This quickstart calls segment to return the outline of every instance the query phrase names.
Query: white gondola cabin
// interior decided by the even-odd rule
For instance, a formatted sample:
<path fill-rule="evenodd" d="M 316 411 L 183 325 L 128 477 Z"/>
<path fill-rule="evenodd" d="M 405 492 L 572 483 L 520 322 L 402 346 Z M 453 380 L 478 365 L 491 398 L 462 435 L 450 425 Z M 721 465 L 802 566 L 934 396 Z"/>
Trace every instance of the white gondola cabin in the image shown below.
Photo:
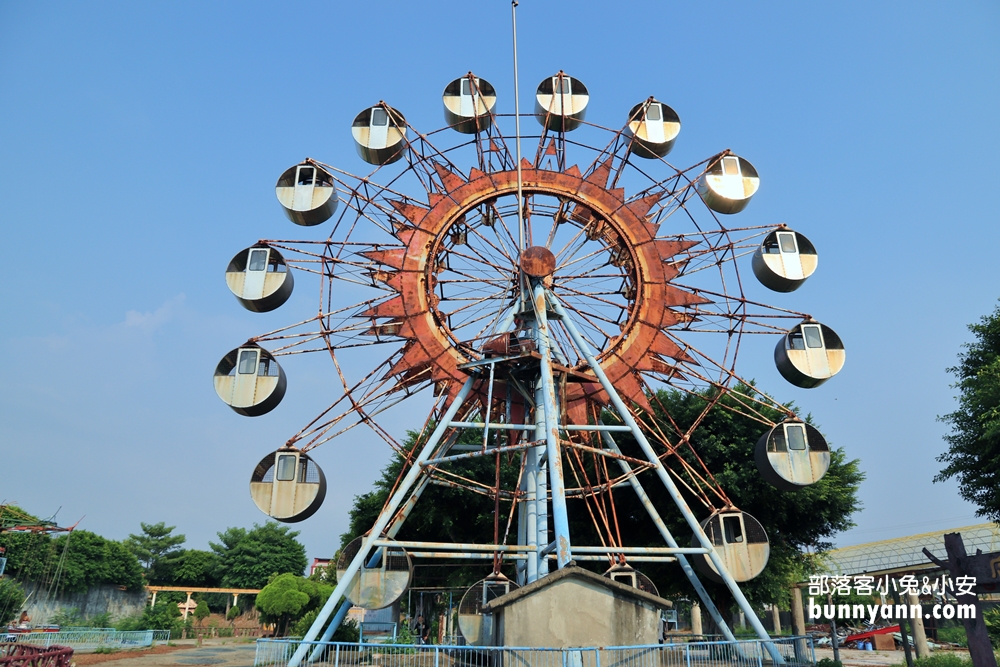
<path fill-rule="evenodd" d="M 537 86 L 535 110 L 536 117 L 541 124 L 550 130 L 560 132 L 570 131 L 580 126 L 585 117 L 587 106 L 589 102 L 589 93 L 585 85 L 579 80 L 560 72 L 545 79 Z"/>
<path fill-rule="evenodd" d="M 774 355 L 776 366 L 781 375 L 793 385 L 804 388 L 813 388 L 822 384 L 841 370 L 845 361 L 845 348 L 839 336 L 829 327 L 814 321 L 807 321 L 798 325 L 781 338 L 776 345 Z"/>
<path fill-rule="evenodd" d="M 293 222 L 302 226 L 315 226 L 328 220 L 336 212 L 338 200 L 332 176 L 317 165 L 305 162 L 287 169 L 279 178 L 276 185 L 276 195 L 287 217 Z"/>
<path fill-rule="evenodd" d="M 783 227 L 769 233 L 753 255 L 752 266 L 755 275 L 761 283 L 770 289 L 779 292 L 791 292 L 799 288 L 816 269 L 818 262 L 818 256 L 812 243 L 803 235 L 790 229 Z"/>
<path fill-rule="evenodd" d="M 733 214 L 743 210 L 759 187 L 759 176 L 750 162 L 741 157 L 727 154 L 710 166 L 706 172 L 697 182 L 698 192 L 707 206 L 718 213 Z"/>
<path fill-rule="evenodd" d="M 483 607 L 496 599 L 520 587 L 500 573 L 495 573 L 476 583 L 466 590 L 460 602 L 458 609 L 458 621 L 459 629 L 469 646 L 494 646 L 494 627 L 492 614 L 484 612 Z"/>
<path fill-rule="evenodd" d="M 325 476 L 319 466 L 306 455 L 293 447 L 285 447 L 265 456 L 255 468 L 250 481 L 250 491 L 253 501 L 259 509 L 270 517 L 279 521 L 289 523 L 299 522 L 313 515 L 319 508 L 325 498 L 327 488 Z"/>
<path fill-rule="evenodd" d="M 403 548 L 395 546 L 377 547 L 365 555 L 365 562 L 352 580 L 346 593 L 347 598 L 354 604 L 365 609 L 380 609 L 392 604 L 404 594 L 411 581 L 413 569 L 410 556 Z M 364 537 L 358 537 L 343 550 L 337 563 L 337 581 L 343 581 L 348 567 L 363 545 Z"/>
<path fill-rule="evenodd" d="M 235 411 L 246 416 L 260 416 L 273 410 L 281 401 L 285 393 L 286 385 L 286 378 L 283 371 L 270 353 L 254 344 L 249 343 L 228 353 L 219 363 L 215 371 L 214 380 L 215 388 L 219 397 Z"/>
<path fill-rule="evenodd" d="M 619 583 L 627 585 L 653 595 L 659 596 L 658 590 L 655 585 L 649 577 L 625 563 L 621 563 L 613 566 L 603 573 L 603 576 Z"/>
<path fill-rule="evenodd" d="M 650 97 L 648 100 L 633 107 L 629 114 L 629 119 L 625 129 L 625 136 L 634 138 L 631 148 L 632 153 L 640 157 L 651 159 L 663 157 L 671 151 L 681 128 L 679 116 L 672 108 Z"/>
<path fill-rule="evenodd" d="M 281 254 L 275 249 L 263 244 L 258 244 L 241 251 L 231 260 L 226 270 L 226 283 L 242 306 L 253 312 L 268 312 L 274 310 L 287 301 L 293 290 L 293 277 Z"/>
<path fill-rule="evenodd" d="M 495 89 L 487 80 L 473 76 L 471 72 L 469 74 L 453 81 L 444 89 L 443 98 L 445 121 L 452 129 L 465 134 L 475 134 L 489 128 L 492 122 L 491 114 L 495 106 L 497 98 Z"/>
<path fill-rule="evenodd" d="M 368 163 L 375 165 L 387 165 L 397 161 L 403 157 L 405 149 L 406 123 L 403 114 L 382 102 L 359 113 L 353 122 L 352 133 L 359 156 Z"/>
<path fill-rule="evenodd" d="M 793 491 L 815 483 L 824 476 L 830 466 L 830 453 L 827 443 L 817 429 L 803 421 L 791 420 L 776 425 L 759 439 L 755 449 L 755 460 L 758 468 L 765 480 L 780 490 Z"/>
<path fill-rule="evenodd" d="M 701 525 L 714 549 L 721 559 L 726 569 L 736 582 L 741 582 L 751 580 L 762 572 L 769 558 L 770 548 L 766 533 L 760 523 L 750 515 L 736 509 L 718 510 L 705 520 Z M 703 553 L 693 556 L 693 561 L 697 568 L 710 579 L 717 582 L 722 582 L 722 578 L 708 556 Z M 696 536 L 692 536 L 692 546 L 701 546 Z"/>

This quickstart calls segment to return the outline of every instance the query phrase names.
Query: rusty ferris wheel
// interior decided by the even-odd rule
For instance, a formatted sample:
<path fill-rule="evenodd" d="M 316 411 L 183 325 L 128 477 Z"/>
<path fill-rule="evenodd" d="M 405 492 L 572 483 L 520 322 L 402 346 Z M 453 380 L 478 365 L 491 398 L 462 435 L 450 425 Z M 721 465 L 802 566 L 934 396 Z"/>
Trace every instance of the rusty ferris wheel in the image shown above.
<path fill-rule="evenodd" d="M 623 113 L 624 125 L 609 129 L 585 120 L 590 94 L 583 82 L 560 71 L 537 85 L 533 117 L 542 128 L 534 135 L 520 133 L 520 115 L 496 113 L 497 93 L 489 82 L 470 73 L 449 83 L 442 94 L 446 127 L 422 134 L 397 110 L 382 101 L 358 114 L 351 127 L 359 156 L 376 170 L 360 177 L 310 158 L 288 169 L 277 181 L 276 194 L 290 221 L 302 226 L 333 225 L 325 238 L 305 241 L 263 240 L 236 254 L 226 270 L 227 283 L 242 305 L 257 312 L 276 310 L 292 293 L 294 270 L 319 282 L 319 313 L 304 321 L 253 338 L 224 357 L 215 371 L 215 390 L 235 411 L 252 417 L 268 413 L 282 400 L 287 379 L 277 360 L 287 354 L 314 353 L 328 358 L 342 391 L 329 407 L 256 466 L 250 484 L 253 501 L 269 516 L 289 523 L 309 518 L 322 503 L 327 482 L 311 451 L 363 423 L 398 450 L 403 447 L 379 416 L 416 393 L 433 393 L 433 408 L 390 498 L 370 532 L 347 547 L 338 565 L 339 585 L 306 638 L 330 637 L 349 606 L 341 598 L 372 609 L 385 606 L 402 594 L 411 579 L 411 555 L 447 547 L 393 540 L 431 482 L 461 487 L 494 498 L 515 538 L 485 545 L 460 545 L 443 556 L 463 558 L 490 551 L 516 563 L 516 582 L 494 571 L 468 594 L 459 611 L 460 626 L 470 644 L 488 641 L 481 604 L 575 559 L 608 559 L 610 576 L 644 587 L 652 584 L 624 562 L 676 558 L 722 631 L 733 638 L 694 571 L 726 584 L 753 624 L 756 620 L 737 584 L 760 574 L 768 558 L 767 536 L 757 520 L 735 507 L 693 451 L 691 433 L 739 380 L 735 363 L 743 335 L 775 334 L 775 363 L 785 379 L 800 387 L 815 387 L 837 373 L 844 363 L 844 347 L 835 332 L 807 315 L 750 300 L 743 294 L 741 264 L 749 264 L 758 281 L 776 292 L 793 292 L 817 269 L 817 252 L 805 236 L 783 225 L 732 227 L 723 222 L 746 207 L 760 185 L 751 162 L 727 150 L 682 169 L 665 161 L 682 127 L 677 112 L 652 96 Z M 755 457 L 763 477 L 780 489 L 797 489 L 823 477 L 830 455 L 821 434 L 765 394 L 740 394 L 737 410 L 763 423 Z M 663 484 L 695 534 L 690 547 L 681 547 L 648 499 L 643 503 L 664 540 L 664 548 L 627 547 L 602 520 L 594 519 L 602 545 L 577 545 L 568 531 L 567 507 L 580 502 L 602 513 L 614 489 L 631 487 L 643 499 L 643 484 Z M 700 396 L 703 411 L 688 429 L 654 422 L 660 387 Z M 484 456 L 500 465 L 501 455 L 521 466 L 516 486 L 456 475 L 449 463 Z M 615 442 L 615 432 L 632 434 L 644 457 L 625 457 Z M 699 521 L 678 488 L 700 500 L 709 516 Z M 475 430 L 479 445 L 459 444 L 459 433 Z M 765 418 L 765 407 L 788 415 L 780 424 Z M 521 157 L 521 140 L 532 142 L 533 155 Z"/>

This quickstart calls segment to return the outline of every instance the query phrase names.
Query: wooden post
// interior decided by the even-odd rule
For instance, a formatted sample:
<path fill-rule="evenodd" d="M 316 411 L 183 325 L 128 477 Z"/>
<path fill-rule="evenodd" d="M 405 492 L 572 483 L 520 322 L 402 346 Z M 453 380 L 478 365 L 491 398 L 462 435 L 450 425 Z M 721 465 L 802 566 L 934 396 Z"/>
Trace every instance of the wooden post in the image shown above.
<path fill-rule="evenodd" d="M 780 612 L 778 606 L 772 603 L 771 608 L 771 613 L 773 629 L 773 636 L 781 636 L 781 627 Z"/>
<path fill-rule="evenodd" d="M 797 636 L 804 636 L 806 633 L 806 628 L 802 595 L 802 589 L 797 586 L 792 588 L 791 602 L 792 630 L 793 634 Z"/>
<path fill-rule="evenodd" d="M 806 627 L 802 595 L 802 591 L 800 587 L 794 586 L 791 592 L 791 601 L 792 631 L 793 635 L 800 637 L 805 636 L 806 632 Z M 798 639 L 794 641 L 795 661 L 801 663 L 813 660 L 808 651 L 808 646 L 805 639 Z"/>
<path fill-rule="evenodd" d="M 927 642 L 923 618 L 922 609 L 916 616 L 911 615 L 911 626 L 913 635 L 917 658 L 922 658 L 930 655 L 930 651 Z M 920 608 L 920 603 L 919 596 L 913 592 L 909 592 L 906 597 L 906 601 L 911 611 L 915 608 Z"/>
<path fill-rule="evenodd" d="M 997 667 L 997 663 L 982 615 L 982 609 L 975 593 L 956 596 L 957 605 L 971 605 L 972 614 L 967 614 L 961 619 L 966 631 L 970 656 L 974 667 Z M 949 571 L 953 581 L 963 576 L 969 576 L 966 565 L 968 556 L 960 533 L 949 533 L 944 535 L 945 550 L 948 556 L 947 562 L 937 559 L 926 548 L 922 551 L 932 562 Z"/>

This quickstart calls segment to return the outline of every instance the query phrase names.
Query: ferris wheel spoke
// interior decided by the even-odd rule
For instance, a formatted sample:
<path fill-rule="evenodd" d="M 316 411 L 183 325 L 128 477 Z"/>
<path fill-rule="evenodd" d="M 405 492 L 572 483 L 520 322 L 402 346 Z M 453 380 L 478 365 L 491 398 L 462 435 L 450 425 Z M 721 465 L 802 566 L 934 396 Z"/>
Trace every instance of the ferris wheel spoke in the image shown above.
<path fill-rule="evenodd" d="M 470 246 L 470 250 L 476 255 L 474 256 L 463 253 L 453 248 L 448 249 L 449 256 L 455 256 L 472 262 L 472 266 L 468 270 L 475 270 L 485 272 L 486 270 L 477 265 L 483 264 L 501 275 L 510 275 L 513 268 L 509 265 L 505 267 L 495 263 L 484 255 L 477 249 Z"/>
<path fill-rule="evenodd" d="M 573 255 L 571 255 L 561 264 L 556 267 L 557 271 L 565 270 L 568 267 L 583 261 L 591 259 L 604 254 L 609 250 L 602 246 L 586 255 L 573 259 Z M 605 266 L 607 264 L 602 263 L 601 266 Z"/>
<path fill-rule="evenodd" d="M 601 298 L 599 294 L 619 294 L 619 292 L 608 292 L 604 293 L 596 292 L 585 292 L 571 288 L 567 285 L 562 285 L 561 289 L 581 297 L 593 300 L 623 311 L 627 308 L 623 303 L 617 303 L 610 300 Z"/>
<path fill-rule="evenodd" d="M 455 323 L 453 319 L 458 314 L 481 305 L 488 301 L 498 301 L 497 306 L 501 307 L 504 303 L 506 294 L 498 293 L 477 299 L 450 311 L 442 309 L 440 312 L 449 320 L 449 328 L 454 330 L 468 325 L 471 321 L 462 321 Z M 475 314 L 478 310 L 470 314 L 470 317 Z"/>
<path fill-rule="evenodd" d="M 469 230 L 475 238 L 479 239 L 489 247 L 506 258 L 512 266 L 516 265 L 516 261 L 513 257 L 517 255 L 516 250 L 509 250 L 505 244 L 503 239 L 500 235 L 496 235 L 497 243 L 495 244 L 488 239 L 486 235 L 482 231 L 482 227 L 492 229 L 495 235 L 495 222 L 493 227 L 482 222 L 478 225 L 470 225 Z M 491 206 L 496 217 L 495 219 L 500 217 L 495 208 Z M 512 247 L 516 248 L 516 244 Z"/>

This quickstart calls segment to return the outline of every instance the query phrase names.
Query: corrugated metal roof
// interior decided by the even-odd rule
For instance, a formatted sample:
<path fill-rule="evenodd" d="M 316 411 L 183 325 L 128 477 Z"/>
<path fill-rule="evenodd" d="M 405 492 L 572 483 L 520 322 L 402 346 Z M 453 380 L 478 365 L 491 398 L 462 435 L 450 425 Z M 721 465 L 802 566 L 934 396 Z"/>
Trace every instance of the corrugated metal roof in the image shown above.
<path fill-rule="evenodd" d="M 984 553 L 1000 551 L 1000 527 L 993 522 L 868 543 L 832 550 L 823 555 L 829 574 L 838 575 L 849 575 L 881 573 L 903 570 L 937 568 L 921 551 L 926 547 L 936 558 L 947 560 L 943 537 L 947 533 L 961 533 L 967 553 L 972 555 L 980 548 Z"/>

